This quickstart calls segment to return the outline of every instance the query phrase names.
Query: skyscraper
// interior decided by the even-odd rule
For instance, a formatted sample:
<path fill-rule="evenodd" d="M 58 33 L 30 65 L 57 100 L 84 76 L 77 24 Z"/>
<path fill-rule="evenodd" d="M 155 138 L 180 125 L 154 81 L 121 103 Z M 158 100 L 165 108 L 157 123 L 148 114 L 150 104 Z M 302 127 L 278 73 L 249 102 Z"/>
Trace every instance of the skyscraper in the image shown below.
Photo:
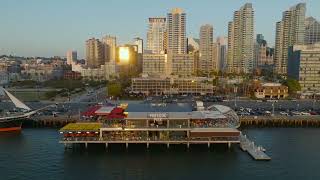
<path fill-rule="evenodd" d="M 213 28 L 211 25 L 207 24 L 200 27 L 200 35 L 199 33 L 200 40 L 199 51 L 200 49 L 199 66 L 199 70 L 206 74 L 208 74 L 212 71 L 214 67 L 213 60 Z"/>
<path fill-rule="evenodd" d="M 75 61 L 77 60 L 77 51 L 70 50 L 66 52 L 68 53 L 66 54 L 67 58 L 67 64 L 70 65 Z"/>
<path fill-rule="evenodd" d="M 166 18 L 158 17 L 152 17 L 154 18 L 149 18 L 149 25 L 147 35 L 147 47 L 146 49 L 152 53 L 157 54 L 164 53 L 165 49 L 165 40 L 166 22 Z"/>
<path fill-rule="evenodd" d="M 246 4 L 239 9 L 239 10 L 234 12 L 233 22 L 229 22 L 228 33 L 228 67 L 230 72 L 234 72 L 238 73 L 242 72 L 244 73 L 248 73 L 252 72 L 253 67 L 254 51 L 254 42 L 253 38 L 254 34 L 254 11 L 251 3 L 246 3 Z"/>
<path fill-rule="evenodd" d="M 115 62 L 116 58 L 116 49 L 117 45 L 116 41 L 116 37 L 108 35 L 102 38 L 102 42 L 104 46 L 105 56 L 105 62 Z"/>
<path fill-rule="evenodd" d="M 173 8 L 167 15 L 167 39 L 168 43 L 167 44 L 168 51 L 171 51 L 171 53 L 178 54 L 183 54 L 187 53 L 187 48 L 186 29 L 186 14 L 182 9 L 178 8 Z"/>
<path fill-rule="evenodd" d="M 314 44 L 318 42 L 320 42 L 320 22 L 316 20 L 316 19 L 312 17 L 307 17 L 305 21 L 305 44 Z"/>
<path fill-rule="evenodd" d="M 282 21 L 276 23 L 276 48 L 275 61 L 275 69 L 277 73 L 282 74 L 287 74 L 288 54 L 289 47 L 293 46 L 294 45 L 300 45 L 304 44 L 305 36 L 305 22 L 306 4 L 304 3 L 299 3 L 283 13 Z"/>
<path fill-rule="evenodd" d="M 217 38 L 218 52 L 218 57 L 217 66 L 217 70 L 223 72 L 226 70 L 227 62 L 227 38 L 225 37 L 219 37 Z"/>
<path fill-rule="evenodd" d="M 137 49 L 137 60 L 138 72 L 142 72 L 143 60 L 143 52 L 144 48 L 143 43 L 143 39 L 138 37 L 137 37 L 133 39 L 133 45 L 136 45 Z"/>
<path fill-rule="evenodd" d="M 104 64 L 105 60 L 104 55 L 104 51 L 103 44 L 98 40 L 100 39 L 91 38 L 86 41 L 86 56 L 87 66 L 92 67 L 99 67 L 99 66 Z"/>

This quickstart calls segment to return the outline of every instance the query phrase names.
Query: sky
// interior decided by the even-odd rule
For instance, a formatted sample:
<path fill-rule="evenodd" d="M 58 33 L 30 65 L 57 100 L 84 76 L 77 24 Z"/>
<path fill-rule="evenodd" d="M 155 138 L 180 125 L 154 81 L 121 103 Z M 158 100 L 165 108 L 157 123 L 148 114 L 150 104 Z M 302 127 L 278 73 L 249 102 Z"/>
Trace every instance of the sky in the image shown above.
<path fill-rule="evenodd" d="M 77 50 L 80 57 L 83 58 L 85 49 L 85 41 L 92 37 L 100 38 L 104 35 L 113 35 L 117 37 L 119 44 L 131 42 L 134 37 L 141 37 L 146 41 L 146 33 L 148 26 L 148 17 L 166 17 L 167 12 L 174 7 L 179 7 L 184 9 L 187 15 L 187 36 L 199 37 L 199 30 L 201 25 L 206 24 L 212 24 L 214 28 L 214 37 L 223 36 L 227 36 L 227 22 L 232 20 L 234 11 L 239 9 L 243 5 L 248 2 L 252 3 L 255 13 L 255 34 L 260 33 L 264 35 L 269 44 L 274 45 L 275 33 L 275 23 L 282 19 L 282 12 L 288 9 L 292 6 L 300 2 L 307 2 L 307 11 L 306 16 L 313 16 L 320 21 L 320 0 L 254 0 L 250 1 L 238 0 L 126 0 L 0 0 L 0 55 L 7 54 L 22 56 L 65 56 L 67 50 L 72 49 Z"/>

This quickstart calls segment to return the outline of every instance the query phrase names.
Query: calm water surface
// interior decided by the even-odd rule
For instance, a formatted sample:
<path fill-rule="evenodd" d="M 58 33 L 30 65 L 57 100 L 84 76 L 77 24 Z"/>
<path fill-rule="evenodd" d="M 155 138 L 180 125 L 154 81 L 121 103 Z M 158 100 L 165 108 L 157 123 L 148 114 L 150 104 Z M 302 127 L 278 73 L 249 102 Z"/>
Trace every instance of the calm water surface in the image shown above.
<path fill-rule="evenodd" d="M 146 150 L 145 146 L 135 145 L 129 146 L 129 150 L 125 150 L 125 148 L 118 145 L 112 146 L 107 150 L 103 146 L 93 145 L 89 145 L 88 150 L 80 147 L 74 149 L 64 150 L 64 146 L 58 143 L 59 135 L 55 129 L 25 129 L 20 133 L 10 133 L 0 134 L 0 179 L 5 180 L 10 179 L 14 180 L 27 179 L 33 180 L 48 179 L 84 179 L 88 180 L 109 179 L 219 179 L 241 179 L 278 180 L 289 179 L 320 180 L 320 129 L 312 129 L 294 128 L 290 129 L 280 128 L 267 128 L 263 129 L 247 129 L 243 131 L 257 143 L 262 145 L 267 149 L 267 153 L 273 158 L 268 162 L 259 162 L 255 161 L 248 155 L 240 150 L 236 145 L 229 150 L 225 145 L 216 145 L 210 150 L 205 146 L 192 146 L 188 152 L 184 145 L 173 147 L 167 150 L 165 146 L 150 146 L 150 150 Z"/>

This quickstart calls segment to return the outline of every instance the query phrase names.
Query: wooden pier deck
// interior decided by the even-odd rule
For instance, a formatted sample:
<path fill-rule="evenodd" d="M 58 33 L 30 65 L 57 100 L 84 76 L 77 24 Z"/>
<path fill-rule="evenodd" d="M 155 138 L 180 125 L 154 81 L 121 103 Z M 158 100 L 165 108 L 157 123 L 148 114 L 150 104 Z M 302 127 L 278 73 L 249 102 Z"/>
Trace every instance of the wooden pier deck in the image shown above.
<path fill-rule="evenodd" d="M 262 150 L 263 148 L 254 144 L 254 142 L 249 140 L 246 136 L 241 134 L 240 137 L 240 148 L 244 151 L 248 152 L 248 154 L 252 156 L 255 160 L 265 160 L 267 161 L 272 159 Z"/>

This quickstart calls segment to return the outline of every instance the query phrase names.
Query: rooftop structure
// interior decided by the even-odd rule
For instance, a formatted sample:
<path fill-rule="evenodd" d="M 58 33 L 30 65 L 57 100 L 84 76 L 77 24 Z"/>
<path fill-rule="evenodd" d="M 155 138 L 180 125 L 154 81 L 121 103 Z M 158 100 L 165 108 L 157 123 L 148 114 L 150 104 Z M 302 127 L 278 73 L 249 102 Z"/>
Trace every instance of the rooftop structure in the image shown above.
<path fill-rule="evenodd" d="M 97 123 L 93 123 L 91 131 L 88 124 L 79 123 L 66 126 L 59 131 L 64 136 L 60 142 L 65 144 L 82 143 L 105 143 L 106 147 L 110 143 L 124 143 L 128 146 L 129 143 L 145 143 L 149 148 L 149 144 L 165 144 L 169 147 L 170 144 L 186 144 L 189 148 L 189 144 L 208 144 L 209 147 L 211 143 L 226 143 L 228 144 L 240 142 L 240 131 L 236 129 L 240 126 L 239 119 L 234 111 L 228 107 L 220 105 L 213 105 L 209 107 L 204 107 L 202 102 L 194 103 L 172 103 L 168 104 L 162 103 L 130 103 L 123 111 L 119 111 L 119 107 L 115 108 L 117 112 L 123 114 L 122 118 L 120 117 L 114 118 L 110 116 L 102 120 L 103 124 L 99 128 Z M 78 129 L 83 126 L 85 129 Z"/>

